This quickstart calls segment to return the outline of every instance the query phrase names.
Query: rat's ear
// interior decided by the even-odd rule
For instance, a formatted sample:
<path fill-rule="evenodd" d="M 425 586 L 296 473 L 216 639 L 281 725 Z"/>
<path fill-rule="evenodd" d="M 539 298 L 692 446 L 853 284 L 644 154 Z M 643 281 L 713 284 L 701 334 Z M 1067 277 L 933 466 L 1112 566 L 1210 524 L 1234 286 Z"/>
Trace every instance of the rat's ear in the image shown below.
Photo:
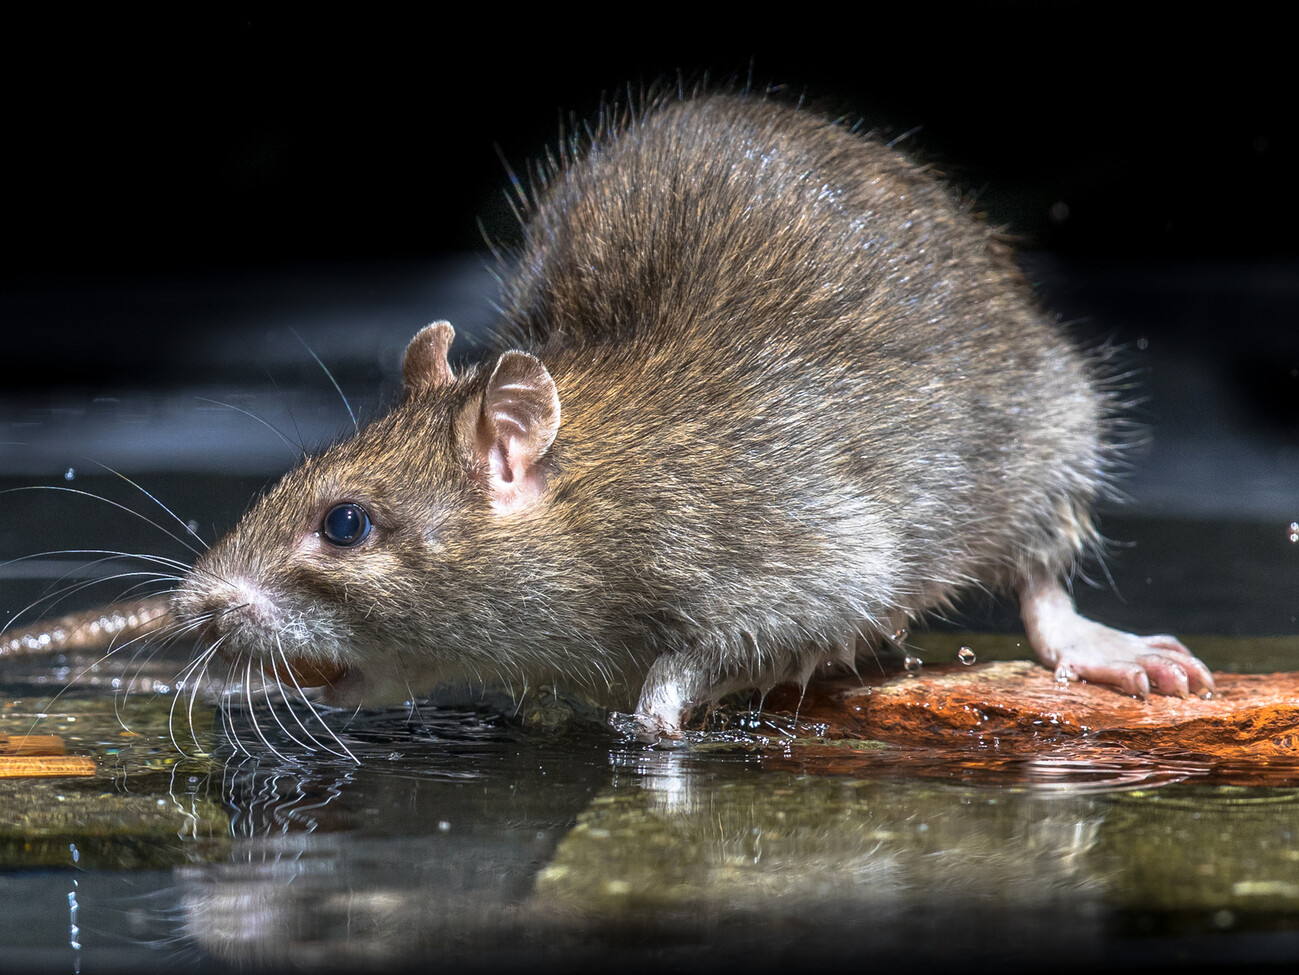
<path fill-rule="evenodd" d="M 555 383 L 544 365 L 534 356 L 519 351 L 509 351 L 500 356 L 487 384 L 476 434 L 478 457 L 484 465 L 494 508 L 500 513 L 523 509 L 539 498 L 545 483 L 543 460 L 560 427 L 560 405 Z"/>
<path fill-rule="evenodd" d="M 455 377 L 448 361 L 448 349 L 456 333 L 448 321 L 438 321 L 426 326 L 416 334 L 405 350 L 402 363 L 403 380 L 407 396 L 416 395 L 427 390 L 447 385 L 455 381 Z"/>

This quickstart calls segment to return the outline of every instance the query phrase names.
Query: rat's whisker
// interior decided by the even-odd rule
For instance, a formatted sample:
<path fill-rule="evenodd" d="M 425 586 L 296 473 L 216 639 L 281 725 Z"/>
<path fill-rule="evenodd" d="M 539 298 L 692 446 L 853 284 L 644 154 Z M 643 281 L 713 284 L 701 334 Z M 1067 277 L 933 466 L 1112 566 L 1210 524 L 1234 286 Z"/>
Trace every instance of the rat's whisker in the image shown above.
<path fill-rule="evenodd" d="M 323 371 L 334 387 L 342 401 L 352 422 L 354 432 L 359 431 L 359 425 L 356 415 L 332 372 L 309 345 L 294 329 L 290 328 L 289 330 Z"/>
<path fill-rule="evenodd" d="M 198 401 L 232 410 L 248 417 L 265 426 L 294 451 L 295 456 L 301 456 L 302 449 L 300 445 L 295 443 L 273 424 L 260 415 L 236 405 L 205 397 L 195 397 Z"/>
<path fill-rule="evenodd" d="M 88 462 L 95 465 L 119 478 L 140 492 L 174 520 L 203 548 L 207 548 L 207 543 L 198 535 L 189 522 L 182 519 L 168 506 L 141 485 L 123 473 L 101 462 L 88 458 Z"/>
<path fill-rule="evenodd" d="M 21 492 L 38 491 L 62 492 L 93 500 L 124 512 L 144 522 L 176 542 L 197 556 L 201 554 L 199 549 L 192 546 L 188 542 L 145 514 L 113 500 L 85 490 L 58 485 L 23 485 L 0 490 L 0 495 Z"/>
<path fill-rule="evenodd" d="M 283 663 L 297 695 L 297 699 L 303 703 L 316 721 L 339 747 L 343 752 L 336 751 L 317 737 L 301 720 L 294 709 L 290 705 L 290 712 L 301 729 L 313 745 L 329 753 L 341 758 L 345 757 L 359 763 L 355 756 L 346 746 L 325 720 L 299 682 L 294 669 L 277 638 L 277 654 Z M 278 672 L 278 664 L 274 664 L 277 684 L 283 689 L 283 685 Z"/>

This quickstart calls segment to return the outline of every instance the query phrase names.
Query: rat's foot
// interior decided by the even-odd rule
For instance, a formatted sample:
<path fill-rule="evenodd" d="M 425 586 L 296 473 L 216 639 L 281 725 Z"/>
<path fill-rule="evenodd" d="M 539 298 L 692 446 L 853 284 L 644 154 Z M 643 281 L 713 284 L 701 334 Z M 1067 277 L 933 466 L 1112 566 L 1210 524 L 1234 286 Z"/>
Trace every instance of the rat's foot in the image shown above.
<path fill-rule="evenodd" d="M 1054 669 L 1058 679 L 1079 680 L 1105 684 L 1143 699 L 1153 691 L 1170 696 L 1208 696 L 1215 687 L 1209 669 L 1174 637 L 1169 635 L 1139 636 L 1107 627 L 1078 615 L 1071 598 L 1059 583 L 1029 580 L 1020 589 L 1021 613 L 1029 641 L 1042 663 Z"/>
<path fill-rule="evenodd" d="M 647 674 L 633 718 L 641 735 L 675 737 L 680 737 L 685 716 L 693 707 L 679 674 L 673 672 L 671 655 L 665 655 L 656 660 Z"/>

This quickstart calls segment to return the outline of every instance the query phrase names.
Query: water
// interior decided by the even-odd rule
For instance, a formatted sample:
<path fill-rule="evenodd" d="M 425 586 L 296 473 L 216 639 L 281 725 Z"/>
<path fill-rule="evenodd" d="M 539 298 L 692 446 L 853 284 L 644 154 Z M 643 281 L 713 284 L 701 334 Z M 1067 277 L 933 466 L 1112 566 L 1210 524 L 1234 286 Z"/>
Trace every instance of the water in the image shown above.
<path fill-rule="evenodd" d="M 1216 785 L 1196 762 L 1151 764 L 1119 752 L 1110 763 L 1073 764 L 1062 754 L 997 764 L 980 755 L 876 749 L 855 775 L 831 774 L 776 741 L 752 735 L 652 749 L 598 727 L 525 725 L 488 707 L 438 707 L 330 716 L 361 764 L 299 752 L 297 762 L 231 753 L 211 712 L 200 707 L 195 736 L 211 753 L 179 757 L 169 739 L 165 696 L 130 698 L 119 709 L 132 731 L 125 735 L 107 696 L 87 691 L 65 694 L 56 707 L 8 697 L 0 733 L 26 729 L 37 707 L 47 714 L 39 729 L 62 734 L 72 751 L 97 755 L 102 773 L 94 779 L 0 781 L 4 807 L 16 821 L 1 840 L 6 951 L 48 969 L 71 965 L 69 906 L 74 904 L 81 961 L 87 970 L 126 964 L 155 971 L 181 964 L 403 969 L 408 963 L 557 968 L 582 960 L 641 965 L 645 957 L 692 970 L 704 957 L 765 971 L 814 962 L 1015 967 L 1058 958 L 1065 970 L 1207 951 L 1233 957 L 1296 948 L 1294 835 L 1299 835 L 1299 788 Z"/>
<path fill-rule="evenodd" d="M 1116 753 L 1106 760 L 1061 749 L 1039 756 L 796 741 L 787 718 L 736 711 L 731 722 L 677 744 L 650 747 L 583 719 L 560 698 L 437 704 L 326 717 L 357 762 L 272 739 L 277 754 L 256 744 L 270 720 L 174 690 L 184 660 L 148 649 L 96 663 L 90 656 L 0 666 L 0 734 L 50 733 L 99 763 L 95 778 L 0 780 L 0 969 L 157 971 L 257 969 L 578 968 L 800 970 L 817 963 L 886 969 L 1088 970 L 1182 965 L 1278 967 L 1299 962 L 1299 772 Z M 4 402 L 9 425 L 2 488 L 41 484 L 75 490 L 5 493 L 0 559 L 67 549 L 188 557 L 189 530 L 211 541 L 293 454 L 247 415 L 197 400 L 195 393 L 271 417 L 294 440 L 319 441 L 351 425 L 333 387 L 291 336 L 263 340 L 272 373 L 308 362 L 278 386 L 247 367 L 247 344 L 227 354 L 229 372 L 198 383 L 41 393 Z M 1294 669 L 1299 658 L 1299 554 L 1289 442 L 1241 456 L 1235 451 L 1265 431 L 1229 437 L 1231 413 L 1198 418 L 1193 430 L 1163 414 L 1154 443 L 1199 443 L 1194 464 L 1153 450 L 1133 485 L 1136 504 L 1103 520 L 1117 545 L 1098 586 L 1077 586 L 1083 611 L 1132 630 L 1176 630 L 1217 669 L 1263 672 Z M 149 564 L 73 554 L 0 564 L 0 603 L 7 617 L 38 599 L 52 613 L 114 597 L 136 583 Z M 363 416 L 393 391 L 400 341 L 350 331 L 296 292 L 295 324 Z M 973 601 L 954 625 L 1005 632 L 1000 656 L 1028 656 L 1006 606 Z M 456 312 L 427 297 L 411 276 L 408 314 L 376 315 L 386 337 Z M 948 664 L 961 644 L 977 645 L 980 664 L 999 656 L 957 633 L 946 651 L 925 627 L 900 636 L 913 656 Z M 1155 403 L 1178 404 L 1179 389 L 1205 381 L 1159 359 Z M 1222 471 L 1231 484 L 1176 483 L 1177 471 Z M 94 459 L 128 476 L 172 507 L 178 521 Z M 92 496 L 147 512 L 152 525 Z M 244 320 L 250 333 L 277 335 L 268 322 Z"/>

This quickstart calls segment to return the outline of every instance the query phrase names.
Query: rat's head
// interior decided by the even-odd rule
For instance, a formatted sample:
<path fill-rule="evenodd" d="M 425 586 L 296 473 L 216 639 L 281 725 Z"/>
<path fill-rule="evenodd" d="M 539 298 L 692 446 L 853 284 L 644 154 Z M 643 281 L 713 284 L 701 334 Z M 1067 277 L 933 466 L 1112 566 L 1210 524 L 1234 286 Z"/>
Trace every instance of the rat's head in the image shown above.
<path fill-rule="evenodd" d="M 256 502 L 237 527 L 200 558 L 173 598 L 178 618 L 202 632 L 238 676 L 259 669 L 285 684 L 335 685 L 340 697 L 398 698 L 426 690 L 429 679 L 492 676 L 491 648 L 516 627 L 505 607 L 518 604 L 517 573 L 504 553 L 516 553 L 545 511 L 553 461 L 549 454 L 561 420 L 553 378 L 539 360 L 523 352 L 506 352 L 486 367 L 455 376 L 446 357 L 454 330 L 441 321 L 422 329 L 407 348 L 403 363 L 404 399 L 393 411 L 346 440 L 305 461 Z"/>

